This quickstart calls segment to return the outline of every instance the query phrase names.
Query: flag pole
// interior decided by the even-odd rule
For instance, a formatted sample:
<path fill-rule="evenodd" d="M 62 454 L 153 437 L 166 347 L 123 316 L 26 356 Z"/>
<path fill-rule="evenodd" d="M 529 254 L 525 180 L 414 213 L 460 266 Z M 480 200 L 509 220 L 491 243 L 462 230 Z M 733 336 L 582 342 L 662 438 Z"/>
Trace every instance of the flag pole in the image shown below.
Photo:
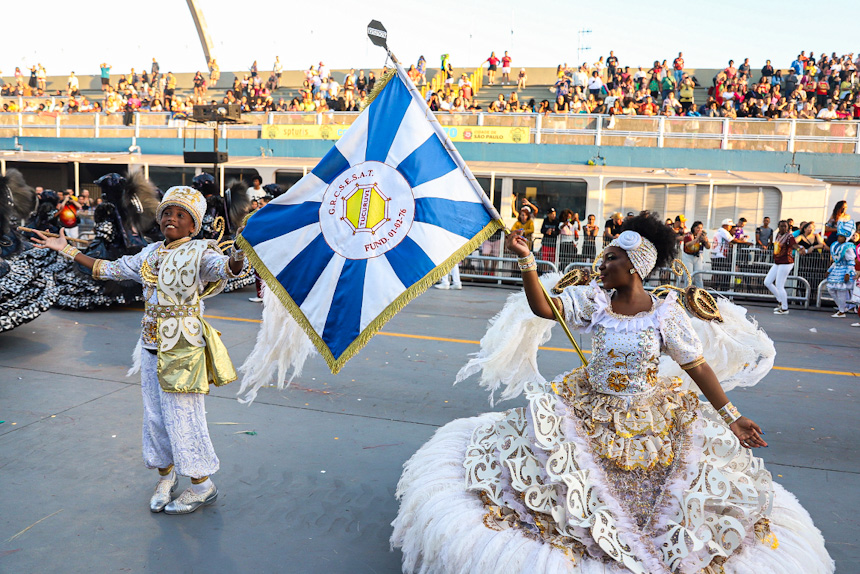
<path fill-rule="evenodd" d="M 464 161 L 437 119 L 435 115 L 429 108 L 417 88 L 408 76 L 398 60 L 390 49 L 386 46 L 386 50 L 395 67 L 398 76 L 404 83 L 413 99 L 421 105 L 430 124 L 446 150 L 472 185 L 473 189 L 486 209 L 494 219 L 504 225 L 500 215 L 491 202 Z"/>

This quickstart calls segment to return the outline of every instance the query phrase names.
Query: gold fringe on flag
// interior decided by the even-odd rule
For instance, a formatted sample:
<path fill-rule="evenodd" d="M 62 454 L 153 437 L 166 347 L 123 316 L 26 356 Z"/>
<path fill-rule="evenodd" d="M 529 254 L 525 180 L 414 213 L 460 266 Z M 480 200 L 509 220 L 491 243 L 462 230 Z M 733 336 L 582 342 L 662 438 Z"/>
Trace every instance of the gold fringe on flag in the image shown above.
<path fill-rule="evenodd" d="M 367 96 L 361 104 L 361 111 L 363 112 L 374 100 L 381 92 L 390 79 L 396 75 L 396 68 L 393 68 L 379 78 L 374 86 L 373 90 Z"/>

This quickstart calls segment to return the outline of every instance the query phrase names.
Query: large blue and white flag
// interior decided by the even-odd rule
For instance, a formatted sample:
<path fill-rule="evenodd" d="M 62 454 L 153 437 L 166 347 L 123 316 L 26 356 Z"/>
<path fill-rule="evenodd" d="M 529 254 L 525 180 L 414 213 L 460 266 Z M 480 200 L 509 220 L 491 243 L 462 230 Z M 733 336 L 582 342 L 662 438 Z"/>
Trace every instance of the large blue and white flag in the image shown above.
<path fill-rule="evenodd" d="M 435 282 L 503 225 L 499 216 L 400 65 L 343 136 L 314 169 L 289 190 L 250 217 L 238 241 L 269 288 L 301 326 L 335 374 L 400 309 Z"/>

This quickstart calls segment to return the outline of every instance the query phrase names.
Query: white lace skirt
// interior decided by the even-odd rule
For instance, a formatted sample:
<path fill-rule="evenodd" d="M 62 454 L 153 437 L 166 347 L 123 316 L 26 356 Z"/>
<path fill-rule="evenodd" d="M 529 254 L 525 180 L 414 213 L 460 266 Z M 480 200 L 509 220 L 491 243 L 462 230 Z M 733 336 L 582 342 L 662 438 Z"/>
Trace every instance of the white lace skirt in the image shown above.
<path fill-rule="evenodd" d="M 727 574 L 826 574 L 835 571 L 821 535 L 794 496 L 772 481 L 760 460 L 741 447 L 710 406 L 703 406 L 689 438 L 691 446 L 677 463 L 654 478 L 665 482 L 650 490 L 662 492 L 652 520 L 642 526 L 642 516 L 636 516 L 636 506 L 618 489 L 619 481 L 608 476 L 606 463 L 594 458 L 587 440 L 577 433 L 575 416 L 552 422 L 546 395 L 530 397 L 529 407 L 453 421 L 440 429 L 406 464 L 396 492 L 401 504 L 390 543 L 403 551 L 403 571 L 410 573 L 648 573 L 719 573 L 720 565 Z"/>

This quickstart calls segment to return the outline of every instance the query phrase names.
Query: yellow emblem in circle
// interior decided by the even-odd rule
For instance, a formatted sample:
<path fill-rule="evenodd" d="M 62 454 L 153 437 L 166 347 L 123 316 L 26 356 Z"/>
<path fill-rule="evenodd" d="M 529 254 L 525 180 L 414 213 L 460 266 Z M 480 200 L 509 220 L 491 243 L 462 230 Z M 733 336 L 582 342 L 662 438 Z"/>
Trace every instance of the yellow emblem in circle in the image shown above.
<path fill-rule="evenodd" d="M 369 232 L 373 235 L 384 224 L 389 221 L 389 207 L 390 199 L 381 192 L 376 184 L 370 185 L 359 185 L 350 193 L 342 198 L 342 204 L 343 208 L 341 220 L 350 226 L 354 234 L 361 232 Z"/>

